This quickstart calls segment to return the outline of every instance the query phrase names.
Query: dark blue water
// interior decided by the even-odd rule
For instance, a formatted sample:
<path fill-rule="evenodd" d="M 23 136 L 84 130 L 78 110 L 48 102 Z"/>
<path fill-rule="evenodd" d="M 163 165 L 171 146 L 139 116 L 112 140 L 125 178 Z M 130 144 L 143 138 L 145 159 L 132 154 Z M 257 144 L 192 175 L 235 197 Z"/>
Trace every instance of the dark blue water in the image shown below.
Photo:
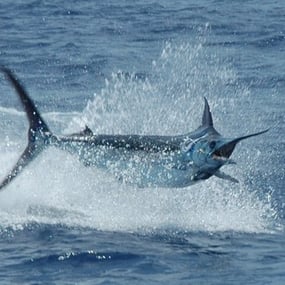
<path fill-rule="evenodd" d="M 46 151 L 31 164 L 0 196 L 0 284 L 262 284 L 285 284 L 285 238 L 284 234 L 285 180 L 284 154 L 285 150 L 285 4 L 281 1 L 174 1 L 92 1 L 47 1 L 2 1 L 0 5 L 0 63 L 13 69 L 23 83 L 51 128 L 57 134 L 80 131 L 86 123 L 96 133 L 180 134 L 194 130 L 201 122 L 204 95 L 209 99 L 216 129 L 226 136 L 232 137 L 270 128 L 270 132 L 242 143 L 236 148 L 233 158 L 239 164 L 224 167 L 224 171 L 241 181 L 237 185 L 214 178 L 188 188 L 180 189 L 140 189 L 124 185 L 100 170 L 85 167 L 70 155 L 52 148 Z M 27 122 L 13 89 L 1 75 L 0 80 L 0 176 L 4 177 L 25 147 L 26 142 Z"/>

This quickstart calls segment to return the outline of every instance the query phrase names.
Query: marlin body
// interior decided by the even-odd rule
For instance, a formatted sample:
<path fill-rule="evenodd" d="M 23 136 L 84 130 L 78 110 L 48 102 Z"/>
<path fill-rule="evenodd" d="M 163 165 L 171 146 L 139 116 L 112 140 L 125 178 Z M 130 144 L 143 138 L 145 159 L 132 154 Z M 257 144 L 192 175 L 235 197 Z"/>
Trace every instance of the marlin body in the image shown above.
<path fill-rule="evenodd" d="M 172 136 L 113 135 L 95 135 L 87 125 L 82 132 L 66 136 L 57 136 L 50 131 L 28 94 L 12 72 L 8 68 L 0 67 L 2 71 L 15 89 L 23 106 L 29 122 L 28 139 L 28 145 L 16 164 L 0 184 L 0 190 L 7 186 L 36 156 L 49 146 L 54 146 L 76 156 L 86 166 L 93 166 L 107 171 L 123 182 L 141 187 L 185 187 L 214 176 L 235 182 L 239 181 L 220 171 L 223 165 L 234 163 L 230 157 L 237 143 L 244 139 L 264 133 L 268 130 L 232 139 L 223 138 L 215 129 L 208 102 L 205 97 L 205 104 L 201 126 L 193 132 L 184 135 Z"/>

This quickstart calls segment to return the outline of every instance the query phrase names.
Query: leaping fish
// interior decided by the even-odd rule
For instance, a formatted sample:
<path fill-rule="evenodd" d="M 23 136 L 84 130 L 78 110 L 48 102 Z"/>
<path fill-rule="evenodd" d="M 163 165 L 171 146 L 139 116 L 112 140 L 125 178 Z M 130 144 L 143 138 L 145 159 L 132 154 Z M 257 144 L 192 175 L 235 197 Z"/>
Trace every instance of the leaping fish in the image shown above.
<path fill-rule="evenodd" d="M 234 182 L 238 182 L 238 180 L 222 172 L 220 168 L 225 165 L 235 163 L 230 158 L 237 144 L 242 140 L 265 133 L 268 129 L 263 131 L 235 138 L 225 138 L 214 128 L 212 116 L 207 99 L 204 98 L 204 109 L 201 126 L 192 132 L 183 135 L 171 136 L 143 135 L 117 135 L 95 134 L 87 125 L 82 132 L 66 136 L 59 136 L 52 133 L 25 89 L 10 69 L 1 66 L 2 71 L 15 89 L 26 114 L 29 123 L 28 136 L 28 143 L 24 151 L 13 168 L 3 180 L 0 185 L 0 191 L 7 186 L 44 150 L 50 146 L 59 148 L 77 157 L 86 166 L 91 166 L 106 170 L 123 183 L 131 184 L 140 187 L 186 187 L 214 176 Z"/>

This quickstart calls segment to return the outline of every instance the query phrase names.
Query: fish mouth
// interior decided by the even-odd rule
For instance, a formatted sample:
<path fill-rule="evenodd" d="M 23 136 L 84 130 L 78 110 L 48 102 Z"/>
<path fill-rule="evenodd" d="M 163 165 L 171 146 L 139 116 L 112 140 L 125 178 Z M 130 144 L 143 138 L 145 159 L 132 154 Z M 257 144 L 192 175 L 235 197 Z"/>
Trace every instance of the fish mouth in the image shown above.
<path fill-rule="evenodd" d="M 243 140 L 251 137 L 260 135 L 267 132 L 270 129 L 268 129 L 257 133 L 255 133 L 248 135 L 236 138 L 237 139 L 232 139 L 227 141 L 215 150 L 212 154 L 212 158 L 219 161 L 226 162 L 230 162 L 230 159 L 229 159 L 234 150 L 237 143 Z"/>
<path fill-rule="evenodd" d="M 227 143 L 218 148 L 213 152 L 212 157 L 213 159 L 221 161 L 228 161 L 229 158 L 233 152 L 236 145 L 238 141 L 234 140 L 232 141 Z"/>

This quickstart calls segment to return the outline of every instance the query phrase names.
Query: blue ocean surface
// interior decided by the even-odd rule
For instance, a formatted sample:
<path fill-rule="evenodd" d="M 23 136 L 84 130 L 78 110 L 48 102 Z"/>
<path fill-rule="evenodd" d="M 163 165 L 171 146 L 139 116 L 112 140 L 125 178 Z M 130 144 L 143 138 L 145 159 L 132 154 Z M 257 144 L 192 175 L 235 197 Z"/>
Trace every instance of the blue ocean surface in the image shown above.
<path fill-rule="evenodd" d="M 213 177 L 196 185 L 180 189 L 140 188 L 123 184 L 107 173 L 96 168 L 86 167 L 69 154 L 54 148 L 47 149 L 38 157 L 6 188 L 0 194 L 0 284 L 281 284 L 285 284 L 285 29 L 285 3 L 281 1 L 244 1 L 204 0 L 155 1 L 145 0 L 99 1 L 3 0 L 0 4 L 0 64 L 12 69 L 24 85 L 51 129 L 58 134 L 67 134 L 80 131 L 87 125 L 97 134 L 143 134 L 172 135 L 190 132 L 200 125 L 203 108 L 203 96 L 207 98 L 211 107 L 216 129 L 226 137 L 235 137 L 270 128 L 269 133 L 241 142 L 232 157 L 238 164 L 223 167 L 224 171 L 240 181 L 236 184 Z M 16 94 L 4 77 L 0 74 L 0 180 L 11 169 L 26 146 L 28 123 Z"/>

